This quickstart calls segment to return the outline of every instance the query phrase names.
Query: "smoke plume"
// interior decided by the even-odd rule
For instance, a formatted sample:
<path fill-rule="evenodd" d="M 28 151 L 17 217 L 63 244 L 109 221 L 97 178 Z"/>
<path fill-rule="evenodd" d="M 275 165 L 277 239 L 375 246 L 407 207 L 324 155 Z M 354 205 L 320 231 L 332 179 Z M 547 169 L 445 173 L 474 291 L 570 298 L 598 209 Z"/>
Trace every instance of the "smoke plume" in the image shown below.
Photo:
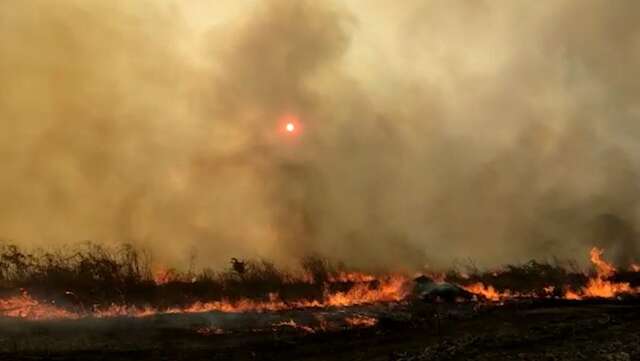
<path fill-rule="evenodd" d="M 109 243 L 130 242 L 149 248 L 160 263 L 181 264 L 194 254 L 199 265 L 223 265 L 229 257 L 263 257 L 290 264 L 303 255 L 316 253 L 367 268 L 414 268 L 442 265 L 467 257 L 485 265 L 539 258 L 582 258 L 591 245 L 603 246 L 622 264 L 639 258 L 640 194 L 640 122 L 640 67 L 640 3 L 634 1 L 470 2 L 355 0 L 346 4 L 336 1 L 163 1 L 33 0 L 0 2 L 0 238 L 23 245 L 49 247 L 86 240 Z M 285 117 L 297 117 L 302 128 L 293 136 L 280 129 Z"/>

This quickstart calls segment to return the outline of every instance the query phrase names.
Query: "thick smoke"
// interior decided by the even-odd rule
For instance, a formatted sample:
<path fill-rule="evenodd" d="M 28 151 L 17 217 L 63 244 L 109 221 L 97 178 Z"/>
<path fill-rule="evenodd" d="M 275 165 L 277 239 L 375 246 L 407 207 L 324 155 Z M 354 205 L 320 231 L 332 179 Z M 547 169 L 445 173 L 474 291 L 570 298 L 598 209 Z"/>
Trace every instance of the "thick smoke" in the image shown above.
<path fill-rule="evenodd" d="M 445 264 L 468 257 L 487 265 L 538 258 L 583 258 L 590 245 L 605 246 L 622 264 L 638 258 L 640 148 L 635 140 L 639 137 L 640 24 L 634 19 L 640 8 L 637 1 L 558 1 L 554 3 L 354 0 L 346 5 L 330 1 L 126 1 L 36 0 L 0 3 L 0 237 L 23 245 L 52 246 L 90 239 L 96 242 L 131 242 L 150 248 L 159 262 L 179 265 L 195 254 L 200 265 L 220 266 L 230 257 L 264 257 L 291 263 L 301 256 L 316 253 L 368 268 L 413 268 Z M 280 132 L 280 118 L 299 116 L 303 131 L 295 138 Z"/>

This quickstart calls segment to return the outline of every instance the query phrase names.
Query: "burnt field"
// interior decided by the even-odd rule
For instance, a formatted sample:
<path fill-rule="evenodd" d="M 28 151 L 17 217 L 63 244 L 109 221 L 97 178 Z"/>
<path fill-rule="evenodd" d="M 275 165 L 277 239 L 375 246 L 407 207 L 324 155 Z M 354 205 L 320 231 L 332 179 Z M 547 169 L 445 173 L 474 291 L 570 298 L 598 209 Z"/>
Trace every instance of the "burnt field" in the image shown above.
<path fill-rule="evenodd" d="M 179 271 L 153 266 L 144 253 L 130 246 L 109 248 L 89 244 L 71 252 L 28 252 L 13 246 L 4 246 L 0 255 L 0 278 L 2 289 L 0 300 L 0 359 L 13 360 L 412 360 L 632 360 L 640 358 L 640 273 L 636 265 L 616 267 L 605 260 L 603 250 L 593 248 L 590 253 L 592 268 L 581 270 L 572 263 L 547 263 L 535 261 L 488 270 L 480 270 L 474 267 L 418 275 L 403 273 L 368 273 L 317 257 L 305 257 L 297 270 L 281 269 L 266 261 L 245 261 L 233 259 L 226 270 Z"/>
<path fill-rule="evenodd" d="M 636 303 L 593 301 L 548 301 L 544 302 L 519 302 L 480 307 L 469 305 L 422 305 L 416 309 L 406 305 L 360 307 L 346 310 L 306 310 L 265 313 L 174 315 L 158 315 L 140 319 L 129 318 L 41 321 L 6 319 L 1 321 L 0 341 L 1 359 L 8 360 L 396 360 L 635 360 L 640 357 L 640 306 Z M 377 317 L 374 325 L 353 326 L 343 323 L 345 314 Z"/>

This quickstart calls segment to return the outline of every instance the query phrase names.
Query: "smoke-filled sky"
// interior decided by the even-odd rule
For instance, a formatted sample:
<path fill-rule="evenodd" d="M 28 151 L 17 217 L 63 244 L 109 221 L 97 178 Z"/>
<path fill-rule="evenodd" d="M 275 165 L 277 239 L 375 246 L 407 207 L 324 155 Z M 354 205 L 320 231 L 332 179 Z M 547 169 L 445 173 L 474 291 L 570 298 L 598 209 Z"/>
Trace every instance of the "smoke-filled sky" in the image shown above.
<path fill-rule="evenodd" d="M 640 257 L 640 80 L 640 1 L 532 1 L 317 0 L 155 0 L 25 0 L 0 3 L 0 238 L 21 245 L 52 247 L 87 240 L 103 243 L 131 242 L 151 250 L 156 261 L 179 266 L 195 253 L 199 265 L 225 265 L 229 257 L 266 258 L 287 264 L 313 252 L 367 268 L 420 268 L 471 258 L 482 266 L 550 257 L 583 259 L 590 245 L 603 245 L 620 264 Z M 283 119 L 298 118 L 296 133 L 283 132 Z"/>

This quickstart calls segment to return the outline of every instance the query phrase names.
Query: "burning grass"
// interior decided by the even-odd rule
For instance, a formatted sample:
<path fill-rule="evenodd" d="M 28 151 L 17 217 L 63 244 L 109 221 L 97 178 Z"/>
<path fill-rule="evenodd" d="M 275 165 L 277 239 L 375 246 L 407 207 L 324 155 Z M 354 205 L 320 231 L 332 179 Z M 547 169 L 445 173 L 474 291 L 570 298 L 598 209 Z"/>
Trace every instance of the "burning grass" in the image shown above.
<path fill-rule="evenodd" d="M 153 272 L 147 254 L 127 245 L 116 248 L 108 248 L 93 244 L 88 244 L 79 250 L 53 253 L 41 252 L 28 253 L 12 245 L 1 247 L 0 252 L 0 314 L 34 319 L 126 316 L 144 316 L 159 313 L 236 312 L 260 312 L 312 307 L 343 307 L 370 303 L 399 301 L 404 299 L 410 290 L 406 287 L 408 278 L 398 275 L 384 275 L 378 276 L 345 270 L 343 266 L 336 265 L 318 257 L 306 257 L 301 261 L 301 272 L 295 273 L 280 269 L 265 261 L 234 261 L 230 270 L 219 272 L 206 269 L 198 273 L 163 269 Z"/>
<path fill-rule="evenodd" d="M 580 271 L 573 265 L 565 266 L 534 261 L 518 266 L 509 265 L 502 269 L 485 272 L 475 272 L 469 275 L 456 272 L 449 273 L 445 279 L 450 282 L 461 285 L 470 292 L 482 296 L 491 301 L 501 301 L 519 298 L 562 298 L 572 300 L 578 300 L 590 298 L 612 298 L 626 296 L 635 296 L 640 294 L 640 273 L 632 270 L 624 271 L 618 271 L 614 266 L 602 258 L 604 250 L 593 247 L 590 252 L 590 259 L 593 266 L 593 272 Z"/>
<path fill-rule="evenodd" d="M 93 244 L 89 244 L 72 252 L 26 252 L 15 246 L 7 245 L 0 248 L 0 315 L 32 319 L 45 319 L 94 317 L 98 318 L 120 316 L 142 317 L 160 313 L 241 312 L 272 312 L 300 308 L 347 307 L 373 303 L 406 301 L 411 299 L 413 285 L 409 277 L 402 275 L 376 275 L 353 271 L 318 257 L 307 257 L 302 260 L 299 273 L 281 269 L 266 261 L 239 261 L 234 259 L 229 270 L 218 272 L 206 269 L 198 273 L 163 269 L 153 271 L 149 256 L 129 245 L 113 248 L 108 248 Z M 457 285 L 474 295 L 475 301 L 496 302 L 525 298 L 550 298 L 576 300 L 591 298 L 611 298 L 640 295 L 640 272 L 633 270 L 618 270 L 604 259 L 602 250 L 594 248 L 590 253 L 594 269 L 591 273 L 578 270 L 575 266 L 544 263 L 533 261 L 520 265 L 508 265 L 499 270 L 463 272 L 452 271 L 434 278 L 441 282 Z M 355 318 L 349 323 L 355 326 L 375 325 L 375 321 Z"/>

